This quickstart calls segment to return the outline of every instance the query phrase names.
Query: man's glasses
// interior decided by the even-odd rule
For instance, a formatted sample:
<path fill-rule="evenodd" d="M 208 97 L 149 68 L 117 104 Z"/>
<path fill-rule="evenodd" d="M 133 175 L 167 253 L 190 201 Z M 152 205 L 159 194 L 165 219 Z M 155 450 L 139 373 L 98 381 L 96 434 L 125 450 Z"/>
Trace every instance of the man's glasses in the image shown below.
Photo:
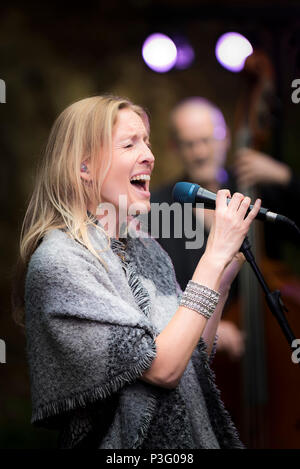
<path fill-rule="evenodd" d="M 183 140 L 181 139 L 177 140 L 178 146 L 179 144 L 180 148 L 189 150 L 193 148 L 195 146 L 201 145 L 206 146 L 210 146 L 214 144 L 214 143 L 218 141 L 216 138 L 212 137 L 203 137 L 205 138 L 201 138 L 194 140 Z"/>

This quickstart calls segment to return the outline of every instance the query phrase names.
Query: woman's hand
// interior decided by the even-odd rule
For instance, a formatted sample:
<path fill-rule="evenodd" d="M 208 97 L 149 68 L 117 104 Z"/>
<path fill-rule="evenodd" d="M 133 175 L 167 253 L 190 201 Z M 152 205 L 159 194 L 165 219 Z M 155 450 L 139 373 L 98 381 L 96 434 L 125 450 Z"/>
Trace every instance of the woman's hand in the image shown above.
<path fill-rule="evenodd" d="M 214 263 L 222 266 L 226 268 L 237 254 L 246 235 L 261 206 L 261 200 L 257 199 L 253 208 L 245 218 L 251 202 L 250 198 L 239 193 L 235 193 L 227 206 L 227 197 L 231 197 L 229 190 L 225 189 L 217 191 L 216 208 L 213 221 L 207 243 L 206 249 L 203 257 L 212 259 Z M 231 268 L 232 272 L 230 275 L 234 275 L 234 269 L 238 268 L 238 264 L 234 263 Z M 241 260 L 240 255 L 235 260 Z"/>

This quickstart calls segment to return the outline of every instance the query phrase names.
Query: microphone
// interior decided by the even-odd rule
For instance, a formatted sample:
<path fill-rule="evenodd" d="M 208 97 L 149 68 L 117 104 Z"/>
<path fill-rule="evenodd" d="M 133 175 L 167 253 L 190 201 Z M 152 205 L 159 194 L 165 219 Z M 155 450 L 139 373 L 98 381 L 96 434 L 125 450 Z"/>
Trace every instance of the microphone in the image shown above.
<path fill-rule="evenodd" d="M 206 208 L 211 209 L 215 209 L 216 199 L 216 194 L 201 187 L 201 186 L 194 183 L 184 182 L 179 182 L 175 184 L 172 193 L 173 202 L 174 201 L 182 203 L 191 203 L 194 205 L 197 203 L 203 203 Z M 286 223 L 290 225 L 296 225 L 293 221 L 286 217 L 282 215 L 273 212 L 268 209 L 261 207 L 257 215 L 256 214 L 256 219 L 263 221 L 266 221 L 274 223 Z M 246 215 L 252 210 L 253 206 L 254 205 L 250 205 Z M 228 196 L 227 201 L 227 206 L 231 199 Z"/>

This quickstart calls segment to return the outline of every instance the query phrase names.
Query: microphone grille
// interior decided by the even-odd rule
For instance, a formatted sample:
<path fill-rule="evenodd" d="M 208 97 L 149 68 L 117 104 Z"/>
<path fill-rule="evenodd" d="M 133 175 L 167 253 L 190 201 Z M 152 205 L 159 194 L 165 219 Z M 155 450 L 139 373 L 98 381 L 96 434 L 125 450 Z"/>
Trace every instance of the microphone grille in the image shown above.
<path fill-rule="evenodd" d="M 173 201 L 181 203 L 194 203 L 195 201 L 196 194 L 200 186 L 199 185 L 187 182 L 177 182 L 173 188 L 172 193 L 172 197 Z"/>

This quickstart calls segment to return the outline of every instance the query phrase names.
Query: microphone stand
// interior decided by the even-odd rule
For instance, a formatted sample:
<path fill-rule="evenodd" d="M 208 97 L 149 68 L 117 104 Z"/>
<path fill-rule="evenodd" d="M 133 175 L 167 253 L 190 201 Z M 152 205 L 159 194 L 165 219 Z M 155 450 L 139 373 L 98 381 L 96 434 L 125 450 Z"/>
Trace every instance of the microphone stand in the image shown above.
<path fill-rule="evenodd" d="M 256 276 L 265 294 L 265 297 L 270 310 L 275 317 L 280 327 L 290 346 L 293 350 L 292 346 L 292 342 L 295 340 L 295 336 L 292 331 L 288 323 L 284 313 L 288 311 L 282 300 L 280 291 L 278 290 L 271 292 L 259 268 L 256 263 L 254 256 L 251 250 L 251 245 L 247 236 L 246 236 L 241 246 L 240 250 L 244 255 L 246 259 L 250 265 Z"/>

